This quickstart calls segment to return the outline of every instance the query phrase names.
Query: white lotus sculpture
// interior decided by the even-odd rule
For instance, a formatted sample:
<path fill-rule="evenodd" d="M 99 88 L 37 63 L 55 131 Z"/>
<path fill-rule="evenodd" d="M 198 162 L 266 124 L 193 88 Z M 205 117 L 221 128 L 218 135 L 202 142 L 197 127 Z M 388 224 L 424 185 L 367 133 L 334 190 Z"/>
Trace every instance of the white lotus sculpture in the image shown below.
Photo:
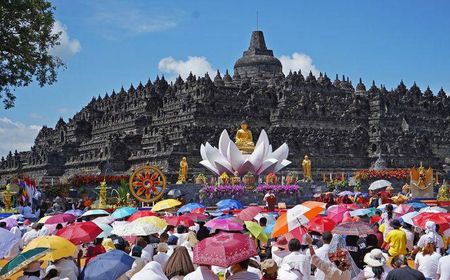
<path fill-rule="evenodd" d="M 256 175 L 259 175 L 263 173 L 276 172 L 290 164 L 292 162 L 287 160 L 289 149 L 286 143 L 282 144 L 279 148 L 272 152 L 272 147 L 269 142 L 268 135 L 263 129 L 256 143 L 254 151 L 250 154 L 244 154 L 239 150 L 234 142 L 229 137 L 227 130 L 224 130 L 220 135 L 218 148 L 214 147 L 207 142 L 205 145 L 201 145 L 200 151 L 202 159 L 200 164 L 219 176 L 225 172 L 229 174 L 233 174 L 237 171 L 238 175 L 244 175 L 249 172 Z"/>

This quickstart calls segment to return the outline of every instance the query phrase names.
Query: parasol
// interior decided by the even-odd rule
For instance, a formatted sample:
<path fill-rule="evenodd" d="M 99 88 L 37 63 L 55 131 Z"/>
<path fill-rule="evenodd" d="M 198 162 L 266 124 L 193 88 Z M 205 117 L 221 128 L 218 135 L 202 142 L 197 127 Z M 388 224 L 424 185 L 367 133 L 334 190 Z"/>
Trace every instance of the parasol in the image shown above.
<path fill-rule="evenodd" d="M 382 189 L 384 188 L 392 185 L 391 182 L 390 182 L 386 180 L 377 180 L 370 184 L 369 188 L 367 189 L 372 190 L 377 190 Z"/>
<path fill-rule="evenodd" d="M 62 213 L 64 214 L 57 214 L 49 218 L 45 221 L 45 224 L 57 224 L 70 223 L 75 221 L 76 220 L 76 216 L 70 214 L 66 214 Z"/>
<path fill-rule="evenodd" d="M 140 210 L 138 211 L 130 216 L 131 217 L 128 217 L 127 221 L 131 222 L 139 218 L 144 217 L 153 216 L 157 216 L 157 214 L 149 210 Z"/>
<path fill-rule="evenodd" d="M 53 249 L 47 253 L 41 260 L 55 261 L 62 258 L 67 257 L 71 257 L 75 255 L 77 251 L 75 245 L 69 241 L 62 237 L 58 236 L 41 236 L 31 241 L 22 251 L 25 252 L 38 247 L 43 247 Z"/>
<path fill-rule="evenodd" d="M 326 217 L 320 216 L 316 216 L 316 217 L 309 221 L 309 222 L 306 227 L 308 230 L 318 232 L 322 234 L 323 232 L 327 231 L 331 231 L 336 227 L 336 223 L 331 219 Z"/>
<path fill-rule="evenodd" d="M 182 204 L 181 203 L 181 202 L 175 199 L 166 199 L 158 202 L 152 207 L 152 211 L 155 212 L 172 208 L 176 207 Z"/>
<path fill-rule="evenodd" d="M 81 217 L 94 216 L 108 216 L 111 214 L 106 211 L 101 209 L 92 209 L 94 210 L 89 210 L 82 214 Z"/>
<path fill-rule="evenodd" d="M 393 212 L 399 216 L 403 216 L 403 215 L 414 211 L 414 208 L 410 205 L 406 204 L 402 204 L 395 208 L 395 210 Z"/>
<path fill-rule="evenodd" d="M 218 210 L 225 210 L 242 209 L 243 207 L 243 206 L 239 201 L 232 199 L 225 199 L 223 200 L 222 200 L 217 203 L 216 203 Z"/>
<path fill-rule="evenodd" d="M 179 209 L 178 209 L 177 213 L 189 213 L 196 209 L 205 209 L 205 206 L 199 203 L 189 203 L 185 205 L 184 205 Z"/>
<path fill-rule="evenodd" d="M 332 233 L 337 234 L 344 235 L 348 235 L 363 236 L 374 233 L 373 229 L 369 226 L 369 224 L 362 222 L 345 222 L 347 223 L 342 223 L 338 225 L 333 229 Z"/>
<path fill-rule="evenodd" d="M 133 207 L 122 207 L 117 209 L 110 215 L 116 219 L 122 219 L 126 217 L 128 217 L 137 212 L 137 209 Z"/>
<path fill-rule="evenodd" d="M 124 252 L 119 250 L 113 250 L 99 255 L 89 262 L 83 271 L 81 279 L 88 280 L 104 280 L 117 279 L 126 272 L 131 269 L 133 263 L 135 259 Z"/>
<path fill-rule="evenodd" d="M 185 216 L 172 216 L 168 217 L 163 218 L 166 220 L 167 224 L 174 226 L 182 225 L 186 227 L 190 227 L 194 225 L 194 223 L 193 219 L 190 218 Z"/>
<path fill-rule="evenodd" d="M 0 273 L 0 279 L 7 279 L 16 273 L 21 270 L 29 264 L 39 259 L 47 254 L 51 249 L 42 247 L 38 247 L 22 253 L 12 259 L 1 268 Z"/>
<path fill-rule="evenodd" d="M 216 218 L 209 221 L 205 224 L 206 227 L 211 228 L 216 230 L 231 231 L 242 231 L 244 227 L 240 224 L 234 221 L 227 219 Z"/>
<path fill-rule="evenodd" d="M 239 213 L 237 215 L 238 218 L 244 221 L 250 221 L 254 220 L 255 217 L 264 210 L 262 207 L 256 206 L 251 206 L 244 209 Z"/>
<path fill-rule="evenodd" d="M 257 239 L 264 243 L 268 242 L 269 237 L 265 232 L 263 227 L 256 223 L 251 221 L 245 221 L 245 225 L 247 230 Z"/>
<path fill-rule="evenodd" d="M 93 222 L 87 221 L 89 222 L 84 222 L 72 224 L 61 229 L 55 234 L 68 240 L 77 245 L 94 241 L 103 230 L 99 226 Z"/>

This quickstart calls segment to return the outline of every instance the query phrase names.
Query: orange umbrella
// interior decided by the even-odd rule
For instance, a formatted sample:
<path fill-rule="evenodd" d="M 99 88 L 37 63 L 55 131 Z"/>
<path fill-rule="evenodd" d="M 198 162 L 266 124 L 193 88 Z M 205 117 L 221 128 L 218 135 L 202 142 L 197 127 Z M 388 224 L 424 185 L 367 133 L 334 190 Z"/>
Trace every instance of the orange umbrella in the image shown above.
<path fill-rule="evenodd" d="M 298 205 L 293 208 L 288 210 L 278 218 L 273 229 L 272 237 L 276 237 L 284 234 L 294 229 L 306 224 L 315 217 L 325 210 L 326 204 L 324 203 L 313 201 L 307 201 Z"/>

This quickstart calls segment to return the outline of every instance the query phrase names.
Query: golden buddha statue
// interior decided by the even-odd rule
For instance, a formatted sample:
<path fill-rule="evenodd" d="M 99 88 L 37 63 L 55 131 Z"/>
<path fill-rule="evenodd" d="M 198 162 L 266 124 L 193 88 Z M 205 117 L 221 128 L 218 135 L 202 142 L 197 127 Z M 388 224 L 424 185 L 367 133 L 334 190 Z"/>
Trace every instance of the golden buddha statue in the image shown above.
<path fill-rule="evenodd" d="M 449 190 L 446 182 L 444 179 L 443 183 L 439 189 L 437 199 L 439 201 L 449 201 Z"/>
<path fill-rule="evenodd" d="M 182 184 L 186 182 L 187 181 L 187 177 L 188 167 L 187 158 L 183 156 L 180 162 L 179 175 L 178 180 L 176 184 Z"/>
<path fill-rule="evenodd" d="M 308 156 L 309 155 L 305 155 L 303 160 L 302 162 L 303 172 L 303 176 L 305 181 L 312 181 L 311 165 L 311 161 Z"/>
<path fill-rule="evenodd" d="M 246 121 L 242 121 L 244 122 L 241 122 L 240 128 L 237 132 L 235 138 L 235 143 L 237 147 L 241 152 L 245 154 L 249 154 L 253 152 L 255 147 L 253 140 L 252 132 L 250 131 L 248 127 L 248 123 Z"/>

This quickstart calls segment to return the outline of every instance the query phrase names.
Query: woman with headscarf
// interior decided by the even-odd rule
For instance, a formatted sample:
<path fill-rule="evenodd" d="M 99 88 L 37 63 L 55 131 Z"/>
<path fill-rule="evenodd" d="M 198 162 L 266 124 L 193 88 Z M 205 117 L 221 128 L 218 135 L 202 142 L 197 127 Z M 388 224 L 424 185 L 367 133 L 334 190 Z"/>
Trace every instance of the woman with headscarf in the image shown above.
<path fill-rule="evenodd" d="M 132 276 L 130 280 L 168 280 L 163 271 L 160 264 L 154 261 L 147 263 L 141 270 Z"/>
<path fill-rule="evenodd" d="M 427 243 L 428 240 L 431 239 L 435 245 L 436 249 L 437 252 L 440 253 L 440 249 L 444 247 L 444 243 L 442 237 L 438 234 L 436 230 L 436 226 L 435 222 L 431 221 L 427 221 L 425 225 L 425 234 L 421 236 L 417 244 L 418 249 L 419 248 L 424 248 Z"/>
<path fill-rule="evenodd" d="M 360 272 L 360 270 L 353 259 L 350 254 L 346 249 L 346 244 L 345 240 L 343 236 L 338 234 L 334 234 L 330 244 L 330 248 L 329 253 L 335 253 L 335 252 L 344 250 L 348 256 L 347 256 L 350 266 L 351 277 L 352 279 L 357 276 Z"/>
<path fill-rule="evenodd" d="M 180 247 L 176 247 L 173 253 L 168 260 L 165 266 L 164 271 L 165 275 L 171 280 L 181 280 L 188 274 L 195 270 L 189 254 L 186 247 L 182 246 L 178 246 Z"/>

